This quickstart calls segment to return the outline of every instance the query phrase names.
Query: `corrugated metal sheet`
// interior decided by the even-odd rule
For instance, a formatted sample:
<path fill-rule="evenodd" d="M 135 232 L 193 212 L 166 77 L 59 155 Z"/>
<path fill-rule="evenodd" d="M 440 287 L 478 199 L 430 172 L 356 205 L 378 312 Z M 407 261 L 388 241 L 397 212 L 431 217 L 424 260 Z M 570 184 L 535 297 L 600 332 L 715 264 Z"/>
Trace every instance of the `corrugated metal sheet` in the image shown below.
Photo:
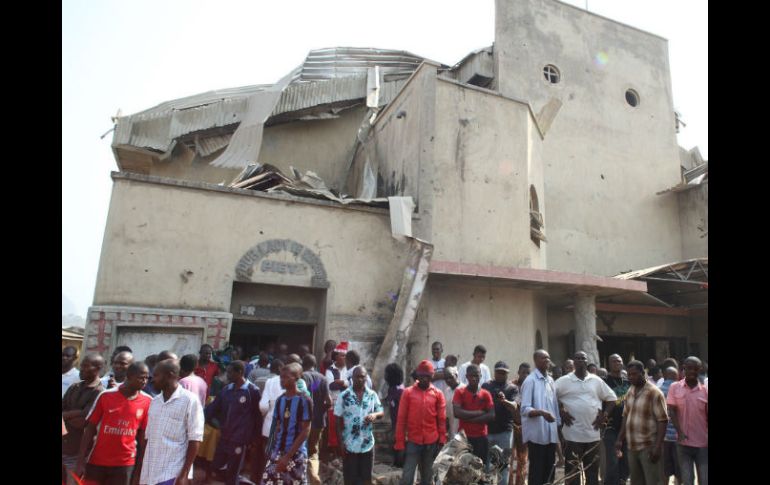
<path fill-rule="evenodd" d="M 322 49 L 311 51 L 301 66 L 292 75 L 291 82 L 283 91 L 270 116 L 297 111 L 321 105 L 366 98 L 367 92 L 367 69 L 378 65 L 384 81 L 381 86 L 380 103 L 389 103 L 398 93 L 408 78 L 425 58 L 403 51 L 369 48 L 348 48 Z M 254 104 L 259 96 L 274 96 L 273 85 L 253 85 L 212 91 L 165 102 L 147 110 L 118 119 L 112 142 L 113 146 L 125 145 L 167 152 L 176 138 L 199 131 L 241 123 L 249 109 L 249 98 Z M 219 139 L 197 149 L 199 153 L 211 153 L 223 147 L 218 144 L 224 140 Z"/>
<path fill-rule="evenodd" d="M 205 157 L 223 148 L 229 144 L 232 135 L 222 135 L 220 136 L 214 136 L 203 138 L 198 138 L 196 141 L 196 150 L 199 155 Z"/>
<path fill-rule="evenodd" d="M 301 71 L 291 82 L 299 82 L 337 78 L 366 72 L 369 67 L 379 66 L 386 75 L 398 74 L 408 76 L 426 59 L 404 51 L 370 48 L 337 47 L 314 50 L 310 52 L 303 63 Z"/>

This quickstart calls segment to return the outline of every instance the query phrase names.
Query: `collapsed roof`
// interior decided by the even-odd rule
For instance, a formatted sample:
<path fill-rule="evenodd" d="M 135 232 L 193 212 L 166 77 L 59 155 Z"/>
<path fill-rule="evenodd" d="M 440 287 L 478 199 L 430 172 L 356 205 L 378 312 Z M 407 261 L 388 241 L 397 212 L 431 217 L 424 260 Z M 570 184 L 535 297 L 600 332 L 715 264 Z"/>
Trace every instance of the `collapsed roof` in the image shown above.
<path fill-rule="evenodd" d="M 132 170 L 132 162 L 147 164 L 168 159 L 177 143 L 184 143 L 200 156 L 208 156 L 225 149 L 224 153 L 212 161 L 210 165 L 228 168 L 242 168 L 256 162 L 263 126 L 301 119 L 333 118 L 342 110 L 359 105 L 376 90 L 376 100 L 369 99 L 366 105 L 384 106 L 395 97 L 409 77 L 425 59 L 408 52 L 387 49 L 338 47 L 310 51 L 303 63 L 275 84 L 248 86 L 212 91 L 165 102 L 150 109 L 117 119 L 112 145 L 120 169 Z"/>

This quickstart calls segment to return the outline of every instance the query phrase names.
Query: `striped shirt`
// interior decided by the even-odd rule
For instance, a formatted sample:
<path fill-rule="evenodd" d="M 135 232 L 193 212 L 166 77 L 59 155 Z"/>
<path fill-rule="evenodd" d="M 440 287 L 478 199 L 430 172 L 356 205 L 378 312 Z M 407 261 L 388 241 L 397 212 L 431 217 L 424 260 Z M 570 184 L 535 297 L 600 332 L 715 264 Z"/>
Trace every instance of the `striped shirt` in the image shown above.
<path fill-rule="evenodd" d="M 626 395 L 626 401 L 622 415 L 626 418 L 626 440 L 631 451 L 639 451 L 654 446 L 657 439 L 657 426 L 659 422 L 667 422 L 668 418 L 665 398 L 662 391 L 655 385 L 647 381 L 640 390 L 633 384 Z"/>
<path fill-rule="evenodd" d="M 297 394 L 291 397 L 282 394 L 278 399 L 276 403 L 273 418 L 276 424 L 272 452 L 283 454 L 290 450 L 295 440 L 302 432 L 302 422 L 311 421 L 312 417 L 312 401 L 304 394 Z M 307 455 L 306 441 L 297 449 L 297 453 Z"/>
<path fill-rule="evenodd" d="M 182 469 L 185 461 L 189 441 L 203 441 L 204 419 L 203 410 L 198 396 L 179 385 L 166 402 L 162 393 L 155 397 L 150 404 L 146 432 L 147 444 L 141 471 L 140 484 L 155 484 L 176 478 Z M 192 481 L 193 473 L 192 466 L 187 477 Z"/>

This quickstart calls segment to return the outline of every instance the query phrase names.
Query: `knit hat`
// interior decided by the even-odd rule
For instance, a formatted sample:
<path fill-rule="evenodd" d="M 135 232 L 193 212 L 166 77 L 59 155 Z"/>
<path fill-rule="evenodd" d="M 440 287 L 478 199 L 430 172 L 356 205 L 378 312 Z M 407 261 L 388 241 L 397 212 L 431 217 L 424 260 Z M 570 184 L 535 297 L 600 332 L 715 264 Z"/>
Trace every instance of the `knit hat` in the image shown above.
<path fill-rule="evenodd" d="M 346 354 L 348 351 L 348 347 L 349 343 L 346 341 L 342 341 L 335 347 L 334 352 L 338 353 L 339 354 Z"/>
<path fill-rule="evenodd" d="M 416 373 L 418 375 L 434 375 L 434 368 L 432 363 L 428 360 L 424 360 L 417 366 Z"/>

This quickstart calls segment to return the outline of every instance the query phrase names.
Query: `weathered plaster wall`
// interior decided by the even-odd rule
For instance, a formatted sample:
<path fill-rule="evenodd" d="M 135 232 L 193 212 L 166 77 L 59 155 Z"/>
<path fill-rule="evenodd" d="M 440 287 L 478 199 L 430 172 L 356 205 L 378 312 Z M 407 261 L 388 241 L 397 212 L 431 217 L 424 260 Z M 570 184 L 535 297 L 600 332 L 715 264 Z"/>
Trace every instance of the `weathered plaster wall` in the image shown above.
<path fill-rule="evenodd" d="M 708 257 L 708 181 L 695 188 L 675 194 L 678 199 L 682 239 L 682 253 L 683 259 L 687 259 L 703 257 Z M 663 196 L 673 197 L 672 193 Z"/>

